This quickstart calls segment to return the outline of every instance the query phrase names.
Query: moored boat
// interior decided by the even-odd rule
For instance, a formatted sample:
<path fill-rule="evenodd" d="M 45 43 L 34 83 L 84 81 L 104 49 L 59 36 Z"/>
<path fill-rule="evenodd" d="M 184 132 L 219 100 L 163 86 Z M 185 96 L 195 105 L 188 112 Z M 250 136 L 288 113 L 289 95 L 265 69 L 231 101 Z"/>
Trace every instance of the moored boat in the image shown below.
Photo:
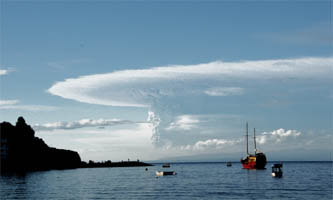
<path fill-rule="evenodd" d="M 250 154 L 248 150 L 248 123 L 246 123 L 246 144 L 247 156 L 240 160 L 244 169 L 265 169 L 265 168 L 267 162 L 265 154 L 261 152 L 256 148 L 256 144 L 255 129 L 254 130 L 254 146 L 255 152 L 254 154 Z"/>
<path fill-rule="evenodd" d="M 172 175 L 176 175 L 176 172 L 172 171 L 156 171 L 156 176 L 161 176 Z"/>
<path fill-rule="evenodd" d="M 283 174 L 282 167 L 284 166 L 281 164 L 275 164 L 273 165 L 272 166 L 272 176 L 274 177 L 281 178 Z"/>
<path fill-rule="evenodd" d="M 164 168 L 170 168 L 170 164 L 169 163 L 165 163 L 161 166 Z"/>

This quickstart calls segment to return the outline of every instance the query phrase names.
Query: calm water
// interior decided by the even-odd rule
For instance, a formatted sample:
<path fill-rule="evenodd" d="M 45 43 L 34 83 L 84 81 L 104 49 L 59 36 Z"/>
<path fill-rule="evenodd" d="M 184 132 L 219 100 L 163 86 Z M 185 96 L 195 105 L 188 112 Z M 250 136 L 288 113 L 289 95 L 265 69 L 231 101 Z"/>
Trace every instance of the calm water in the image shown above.
<path fill-rule="evenodd" d="M 155 177 L 155 171 L 162 169 L 160 164 L 155 166 L 146 171 L 142 167 L 132 168 L 102 168 L 86 169 L 64 170 L 56 170 L 41 172 L 34 172 L 23 175 L 4 175 L 0 176 L 0 199 L 301 199 L 332 200 L 332 163 L 284 163 L 284 175 L 282 179 L 272 178 L 270 168 L 266 170 L 242 170 L 240 163 L 233 163 L 233 167 L 226 167 L 225 163 L 172 164 L 170 170 L 175 170 L 178 174 L 175 176 Z M 271 162 L 266 166 L 271 167 Z"/>

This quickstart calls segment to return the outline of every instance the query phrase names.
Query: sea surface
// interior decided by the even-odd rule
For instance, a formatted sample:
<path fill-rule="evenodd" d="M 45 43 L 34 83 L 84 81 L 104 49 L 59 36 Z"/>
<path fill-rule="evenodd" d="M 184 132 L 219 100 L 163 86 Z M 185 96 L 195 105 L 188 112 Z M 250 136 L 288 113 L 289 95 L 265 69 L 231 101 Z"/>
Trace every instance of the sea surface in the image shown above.
<path fill-rule="evenodd" d="M 284 173 L 282 178 L 272 178 L 270 166 L 273 164 L 268 162 L 266 170 L 248 170 L 242 169 L 240 163 L 233 163 L 232 167 L 227 167 L 225 163 L 179 163 L 171 164 L 171 168 L 168 169 L 162 168 L 162 164 L 157 164 L 146 171 L 144 167 L 122 168 L 94 168 L 67 170 L 56 170 L 37 172 L 32 172 L 24 174 L 4 174 L 0 176 L 0 199 L 120 199 L 243 199 L 301 199 L 332 200 L 332 162 L 284 162 L 283 169 Z M 174 176 L 155 177 L 155 171 L 172 170 L 178 173 Z"/>

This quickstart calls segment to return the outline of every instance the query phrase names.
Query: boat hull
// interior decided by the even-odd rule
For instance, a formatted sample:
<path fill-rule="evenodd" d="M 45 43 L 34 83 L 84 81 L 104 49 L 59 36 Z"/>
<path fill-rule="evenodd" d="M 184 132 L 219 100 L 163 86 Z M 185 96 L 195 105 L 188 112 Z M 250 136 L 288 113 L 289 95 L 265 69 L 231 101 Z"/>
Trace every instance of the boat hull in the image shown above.
<path fill-rule="evenodd" d="M 244 169 L 265 169 L 266 163 L 267 163 L 265 154 L 261 153 L 257 153 L 259 154 L 251 155 L 250 155 L 245 158 L 241 160 L 242 165 Z"/>
<path fill-rule="evenodd" d="M 256 169 L 256 162 L 246 162 L 242 163 L 243 168 L 246 169 Z"/>
<path fill-rule="evenodd" d="M 272 177 L 281 178 L 282 176 L 282 172 L 273 172 L 272 175 Z"/>

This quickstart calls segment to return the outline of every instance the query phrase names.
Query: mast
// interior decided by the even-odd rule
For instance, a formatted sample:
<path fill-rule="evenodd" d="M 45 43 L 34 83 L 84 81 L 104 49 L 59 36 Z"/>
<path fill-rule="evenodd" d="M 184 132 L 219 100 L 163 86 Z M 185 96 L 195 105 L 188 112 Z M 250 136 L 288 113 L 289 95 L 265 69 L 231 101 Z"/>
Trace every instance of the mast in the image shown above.
<path fill-rule="evenodd" d="M 256 137 L 255 132 L 256 134 L 255 129 L 254 127 L 254 144 L 255 154 L 257 152 L 256 145 Z"/>
<path fill-rule="evenodd" d="M 247 152 L 246 150 L 247 154 L 248 155 L 249 155 L 248 148 L 248 122 L 246 122 L 246 148 Z"/>

